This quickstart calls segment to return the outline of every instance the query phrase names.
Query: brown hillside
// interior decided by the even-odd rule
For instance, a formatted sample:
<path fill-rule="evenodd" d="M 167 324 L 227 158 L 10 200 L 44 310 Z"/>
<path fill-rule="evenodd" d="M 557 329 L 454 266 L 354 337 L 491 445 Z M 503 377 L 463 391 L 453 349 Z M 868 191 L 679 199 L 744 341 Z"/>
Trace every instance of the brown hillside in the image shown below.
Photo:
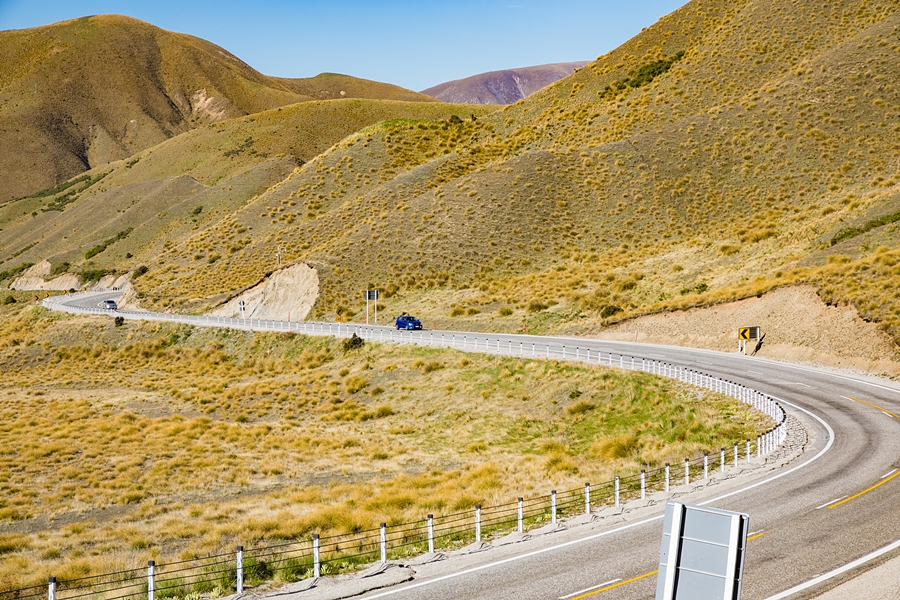
<path fill-rule="evenodd" d="M 385 291 L 385 310 L 417 310 L 427 319 L 466 318 L 466 326 L 546 331 L 602 326 L 620 318 L 744 297 L 796 282 L 813 283 L 827 303 L 852 303 L 862 315 L 900 338 L 900 305 L 893 289 L 900 256 L 900 166 L 898 150 L 900 15 L 894 2 L 812 2 L 695 0 L 587 67 L 520 102 L 491 114 L 460 112 L 453 121 L 446 111 L 378 124 L 349 137 L 218 221 L 199 228 L 158 255 L 141 256 L 150 269 L 138 286 L 148 306 L 175 304 L 196 311 L 261 280 L 274 266 L 275 250 L 284 247 L 283 259 L 314 264 L 322 287 L 315 316 L 335 319 L 358 309 L 359 291 L 373 284 Z M 33 261 L 35 248 L 9 244 L 3 269 Z M 105 267 L 123 271 L 130 264 L 100 255 Z"/>
<path fill-rule="evenodd" d="M 558 63 L 488 72 L 439 84 L 421 92 L 445 102 L 467 104 L 511 104 L 571 74 L 577 69 L 584 67 L 589 61 Z"/>
<path fill-rule="evenodd" d="M 425 96 L 392 86 L 339 75 L 324 75 L 305 80 L 276 79 L 262 75 L 225 50 L 199 38 L 167 31 L 128 17 L 107 15 L 83 18 L 34 29 L 0 32 L 0 172 L 18 174 L 0 181 L 0 202 L 32 193 L 58 183 L 84 171 L 126 157 L 197 126 L 307 100 L 334 97 L 365 97 L 423 101 Z"/>

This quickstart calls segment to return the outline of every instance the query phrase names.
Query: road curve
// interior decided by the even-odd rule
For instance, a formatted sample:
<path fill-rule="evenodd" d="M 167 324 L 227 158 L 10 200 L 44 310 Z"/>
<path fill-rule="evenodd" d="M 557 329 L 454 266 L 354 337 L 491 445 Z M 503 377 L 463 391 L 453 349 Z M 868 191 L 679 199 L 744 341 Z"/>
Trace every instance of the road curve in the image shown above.
<path fill-rule="evenodd" d="M 444 331 L 400 333 L 388 328 L 341 324 L 338 335 L 358 334 L 370 339 L 428 344 L 439 336 L 461 350 L 559 357 L 553 348 L 577 346 L 581 358 L 607 354 L 668 362 L 748 386 L 777 397 L 790 416 L 802 422 L 810 437 L 804 457 L 778 471 L 750 475 L 689 492 L 684 500 L 749 513 L 754 537 L 748 544 L 742 599 L 770 599 L 896 542 L 900 536 L 900 419 L 900 389 L 890 382 L 734 354 L 665 346 L 573 338 Z M 362 596 L 366 598 L 472 598 L 509 599 L 654 598 L 661 528 L 662 504 L 638 509 L 591 527 L 588 534 L 576 529 L 550 536 L 539 546 L 524 544 L 514 550 L 491 551 L 417 568 L 414 581 Z M 791 594 L 790 598 L 810 598 L 900 553 L 896 546 L 876 559 Z M 106 298 L 118 298 L 119 291 L 50 298 L 44 304 L 62 310 L 74 307 L 94 310 Z M 178 315 L 179 322 L 250 329 L 278 329 L 277 322 L 230 322 Z M 101 310 L 97 312 L 129 318 L 174 319 L 173 315 Z M 336 324 L 313 325 L 312 335 L 335 333 Z"/>

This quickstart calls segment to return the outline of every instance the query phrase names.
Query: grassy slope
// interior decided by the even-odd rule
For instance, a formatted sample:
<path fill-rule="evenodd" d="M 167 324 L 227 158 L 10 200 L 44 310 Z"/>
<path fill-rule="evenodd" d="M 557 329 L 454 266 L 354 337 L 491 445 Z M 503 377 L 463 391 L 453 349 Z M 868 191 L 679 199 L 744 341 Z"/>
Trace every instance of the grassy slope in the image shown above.
<path fill-rule="evenodd" d="M 422 310 L 426 319 L 471 312 L 470 327 L 487 326 L 486 314 L 505 314 L 489 326 L 515 330 L 524 318 L 540 330 L 564 329 L 574 322 L 595 327 L 618 308 L 616 317 L 740 297 L 798 281 L 814 281 L 829 302 L 854 302 L 866 318 L 880 321 L 896 338 L 900 333 L 900 308 L 892 290 L 897 242 L 894 214 L 900 204 L 896 133 L 900 102 L 897 87 L 900 19 L 892 2 L 697 1 L 690 3 L 574 75 L 504 110 L 455 124 L 423 113 L 418 121 L 389 121 L 347 138 L 235 212 L 172 247 L 155 261 L 141 286 L 150 305 L 177 300 L 187 309 L 209 305 L 224 294 L 257 282 L 272 266 L 273 247 L 284 247 L 289 260 L 305 260 L 318 267 L 323 288 L 317 315 L 347 314 L 358 306 L 358 291 L 371 284 L 387 291 L 387 308 Z M 636 87 L 638 72 L 668 59 L 669 70 Z M 194 257 L 219 257 L 211 268 Z"/>
<path fill-rule="evenodd" d="M 128 17 L 107 15 L 77 19 L 34 29 L 0 32 L 0 149 L 0 171 L 19 175 L 0 182 L 0 201 L 24 196 L 63 181 L 81 172 L 123 158 L 203 124 L 307 100 L 346 96 L 430 102 L 429 97 L 394 86 L 329 73 L 308 79 L 277 79 L 262 75 L 220 47 L 189 35 L 168 32 Z"/>
<path fill-rule="evenodd" d="M 623 373 L 601 367 L 462 354 L 454 351 L 372 344 L 349 352 L 336 340 L 128 323 L 117 329 L 110 319 L 73 317 L 19 304 L 30 295 L 16 292 L 17 304 L 0 304 L 0 367 L 6 375 L 0 386 L 0 590 L 41 581 L 48 571 L 62 578 L 133 567 L 150 555 L 162 560 L 200 556 L 239 543 L 294 539 L 316 531 L 325 534 L 419 519 L 427 512 L 442 514 L 559 489 L 577 488 L 584 480 L 607 481 L 614 473 L 631 474 L 643 465 L 654 465 L 730 445 L 764 428 L 763 417 L 722 398 L 643 374 Z"/>
<path fill-rule="evenodd" d="M 398 117 L 447 117 L 452 114 L 466 115 L 484 108 L 384 100 L 350 99 L 305 102 L 200 127 L 111 165 L 90 171 L 84 177 L 103 177 L 86 188 L 91 179 L 45 197 L 20 200 L 0 205 L 0 270 L 47 258 L 55 265 L 68 261 L 74 269 L 115 267 L 121 270 L 148 263 L 166 248 L 173 247 L 204 226 L 222 227 L 220 220 L 228 218 L 245 203 L 291 175 L 297 165 L 310 160 L 346 136 L 375 122 Z M 136 230 L 129 238 L 84 265 L 84 254 L 98 243 L 130 227 Z M 60 198 L 77 191 L 61 211 L 44 212 L 60 206 Z M 199 206 L 204 207 L 199 214 L 191 213 Z M 188 264 L 196 265 L 192 253 Z"/>

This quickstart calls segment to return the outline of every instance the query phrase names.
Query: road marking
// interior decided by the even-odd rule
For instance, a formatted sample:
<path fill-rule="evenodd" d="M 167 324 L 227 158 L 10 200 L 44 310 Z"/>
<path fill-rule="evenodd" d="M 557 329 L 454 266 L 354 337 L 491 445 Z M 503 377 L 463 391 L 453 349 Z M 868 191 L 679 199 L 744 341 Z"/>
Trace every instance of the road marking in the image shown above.
<path fill-rule="evenodd" d="M 893 479 L 898 476 L 900 476 L 900 472 L 895 472 L 895 473 L 883 479 L 878 483 L 848 498 L 839 501 L 827 507 L 829 508 L 834 508 L 848 502 L 865 494 L 877 488 Z"/>
<path fill-rule="evenodd" d="M 765 374 L 758 372 L 749 370 L 746 372 L 753 374 L 759 375 L 763 375 Z"/>
<path fill-rule="evenodd" d="M 882 476 L 881 479 L 883 479 L 895 473 L 899 469 L 893 469 L 893 470 Z"/>
<path fill-rule="evenodd" d="M 843 398 L 853 401 L 865 404 L 879 410 L 885 414 L 894 418 L 898 418 L 898 415 L 884 408 L 872 403 L 852 397 L 847 396 L 843 396 Z"/>
<path fill-rule="evenodd" d="M 570 599 L 572 600 L 579 600 L 628 584 L 657 574 L 659 570 L 654 570 L 654 571 L 623 581 L 618 582 L 585 594 Z"/>
<path fill-rule="evenodd" d="M 649 357 L 665 359 L 666 357 L 667 356 L 656 354 L 652 354 L 648 353 L 647 356 Z"/>
<path fill-rule="evenodd" d="M 781 383 L 785 385 L 799 385 L 808 388 L 812 388 L 812 386 L 799 382 L 780 382 Z M 776 382 L 776 383 L 780 383 L 778 382 Z"/>
<path fill-rule="evenodd" d="M 593 591 L 589 588 L 586 590 L 582 590 L 582 592 L 590 592 L 576 597 L 569 596 L 561 597 L 560 600 L 568 599 L 573 600 L 578 600 L 592 596 L 639 580 L 657 574 L 659 570 L 655 570 L 624 581 L 618 580 L 614 580 L 605 584 L 600 584 L 600 588 Z M 751 535 L 746 539 L 749 541 L 760 538 L 766 533 L 761 531 Z M 574 594 L 579 594 L 579 591 Z M 607 584 L 612 583 L 612 585 Z"/>
<path fill-rule="evenodd" d="M 565 600 L 596 589 L 602 587 L 621 581 L 620 577 L 597 585 L 587 588 L 559 598 L 559 600 Z"/>
<path fill-rule="evenodd" d="M 827 507 L 828 506 L 834 503 L 844 499 L 848 497 L 846 495 L 841 497 L 840 497 L 825 503 L 817 507 L 816 506 L 816 510 Z"/>
<path fill-rule="evenodd" d="M 891 544 L 827 573 L 768 598 L 765 600 L 781 600 L 802 591 L 842 574 L 900 547 L 900 539 Z"/>

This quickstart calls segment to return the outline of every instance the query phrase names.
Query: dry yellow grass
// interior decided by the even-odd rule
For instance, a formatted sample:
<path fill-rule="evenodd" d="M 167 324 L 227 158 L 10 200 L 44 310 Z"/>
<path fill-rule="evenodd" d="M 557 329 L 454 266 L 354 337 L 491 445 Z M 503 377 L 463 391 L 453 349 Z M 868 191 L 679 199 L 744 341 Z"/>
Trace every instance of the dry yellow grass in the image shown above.
<path fill-rule="evenodd" d="M 576 488 L 586 480 L 597 482 L 755 436 L 767 423 L 735 402 L 649 376 L 583 365 L 462 354 L 455 351 L 367 344 L 359 350 L 345 350 L 341 341 L 282 334 L 260 334 L 129 323 L 117 328 L 109 318 L 73 318 L 14 304 L 0 307 L 0 367 L 6 375 L 0 385 L 0 578 L 8 588 L 41 581 L 47 571 L 63 578 L 100 572 L 149 559 L 191 558 L 232 546 L 302 538 L 315 532 L 338 533 L 419 519 L 427 512 L 443 514 L 545 493 L 552 488 Z"/>

